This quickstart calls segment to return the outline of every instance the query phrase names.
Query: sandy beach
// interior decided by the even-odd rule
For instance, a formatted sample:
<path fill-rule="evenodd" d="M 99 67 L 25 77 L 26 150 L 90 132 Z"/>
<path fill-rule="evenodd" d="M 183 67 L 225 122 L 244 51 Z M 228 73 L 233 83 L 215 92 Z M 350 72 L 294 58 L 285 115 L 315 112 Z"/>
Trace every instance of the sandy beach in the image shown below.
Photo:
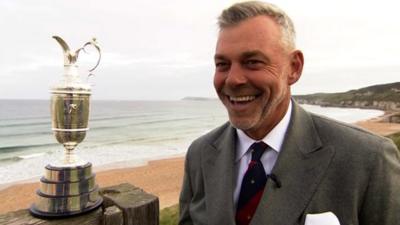
<path fill-rule="evenodd" d="M 148 165 L 138 167 L 121 169 L 112 169 L 96 173 L 96 181 L 100 187 L 103 187 L 115 185 L 122 183 L 129 183 L 141 188 L 147 192 L 158 196 L 160 200 L 160 207 L 162 208 L 177 204 L 182 181 L 183 173 L 184 157 L 176 158 L 153 161 L 149 161 Z M 35 201 L 35 192 L 39 186 L 39 182 L 27 183 L 12 185 L 0 191 L 0 198 L 2 202 L 0 205 L 0 214 L 20 209 L 27 208 Z"/>
<path fill-rule="evenodd" d="M 179 157 L 170 159 L 151 161 L 147 165 L 133 168 L 115 169 L 111 169 L 104 171 L 97 172 L 97 183 L 102 187 L 114 185 L 126 182 L 130 183 L 142 189 L 159 197 L 161 208 L 167 207 L 177 203 L 181 185 L 183 173 L 183 167 L 184 161 L 183 157 Z M 35 198 L 35 191 L 38 187 L 38 182 L 33 183 L 27 183 L 12 185 L 0 191 L 0 198 L 2 202 L 0 205 L 0 214 L 7 212 L 25 208 L 28 208 Z M 355 123 L 364 128 L 381 135 L 388 135 L 396 132 L 400 132 L 400 124 L 386 123 L 380 122 L 381 118 L 376 118 Z"/>
<path fill-rule="evenodd" d="M 396 133 L 400 131 L 400 123 L 394 123 L 382 122 L 383 119 L 384 121 L 385 114 L 384 116 L 371 119 L 363 121 L 360 121 L 355 123 L 356 125 L 373 132 L 383 136 L 387 136 Z"/>

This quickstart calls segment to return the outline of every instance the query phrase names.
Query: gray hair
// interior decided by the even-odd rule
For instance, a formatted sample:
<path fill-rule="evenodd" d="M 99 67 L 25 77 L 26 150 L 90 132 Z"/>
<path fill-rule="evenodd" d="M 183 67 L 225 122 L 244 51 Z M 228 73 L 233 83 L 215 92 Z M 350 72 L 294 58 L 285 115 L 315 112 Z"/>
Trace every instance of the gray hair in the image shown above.
<path fill-rule="evenodd" d="M 273 4 L 259 1 L 249 1 L 245 2 L 237 3 L 222 11 L 221 15 L 218 17 L 218 21 L 219 29 L 222 30 L 225 28 L 236 25 L 245 20 L 254 17 L 258 16 L 263 15 L 267 16 L 271 18 L 280 26 L 282 35 L 281 40 L 285 47 L 291 49 L 295 49 L 295 29 L 292 21 L 286 13 L 282 10 Z"/>

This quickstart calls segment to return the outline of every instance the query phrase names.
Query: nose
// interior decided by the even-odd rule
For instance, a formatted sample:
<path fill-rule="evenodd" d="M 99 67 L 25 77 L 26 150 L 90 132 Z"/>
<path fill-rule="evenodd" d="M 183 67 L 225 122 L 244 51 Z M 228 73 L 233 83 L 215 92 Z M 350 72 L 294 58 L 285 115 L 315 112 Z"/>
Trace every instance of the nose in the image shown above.
<path fill-rule="evenodd" d="M 240 65 L 236 64 L 232 64 L 230 69 L 228 73 L 226 78 L 225 83 L 232 86 L 238 86 L 246 83 L 247 81 L 246 75 L 244 70 L 242 69 Z"/>

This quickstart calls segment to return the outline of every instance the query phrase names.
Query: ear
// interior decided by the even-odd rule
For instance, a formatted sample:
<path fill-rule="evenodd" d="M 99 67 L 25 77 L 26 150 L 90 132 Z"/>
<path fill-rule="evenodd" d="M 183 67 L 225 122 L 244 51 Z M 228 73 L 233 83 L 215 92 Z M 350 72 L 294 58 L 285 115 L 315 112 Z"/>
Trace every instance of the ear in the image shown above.
<path fill-rule="evenodd" d="M 290 55 L 290 73 L 288 77 L 288 84 L 291 85 L 292 85 L 298 81 L 301 76 L 303 68 L 304 63 L 304 59 L 303 54 L 300 50 L 294 50 Z"/>

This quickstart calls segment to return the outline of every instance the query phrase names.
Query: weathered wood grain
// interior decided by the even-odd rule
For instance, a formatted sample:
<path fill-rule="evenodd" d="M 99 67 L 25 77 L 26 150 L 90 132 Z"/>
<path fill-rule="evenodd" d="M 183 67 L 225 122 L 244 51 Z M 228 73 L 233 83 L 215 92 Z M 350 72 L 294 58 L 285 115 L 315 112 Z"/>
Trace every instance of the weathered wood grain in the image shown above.
<path fill-rule="evenodd" d="M 124 225 L 159 225 L 159 200 L 156 196 L 149 194 L 145 192 L 141 189 L 126 183 L 101 189 L 101 194 L 103 197 L 106 205 L 113 204 L 120 208 L 123 212 L 124 221 Z"/>
<path fill-rule="evenodd" d="M 159 225 L 159 200 L 156 196 L 146 193 L 141 189 L 127 183 L 118 185 L 100 189 L 100 193 L 103 197 L 104 201 L 102 207 L 88 213 L 81 215 L 67 218 L 57 219 L 42 219 L 33 217 L 27 209 L 21 210 L 0 215 L 0 225 L 48 225 L 99 225 Z"/>
<path fill-rule="evenodd" d="M 104 210 L 103 219 L 103 225 L 123 225 L 123 215 L 122 211 L 117 207 L 115 206 L 110 206 Z"/>
<path fill-rule="evenodd" d="M 77 224 L 82 225 L 97 225 L 101 224 L 102 216 L 103 218 L 103 213 L 101 207 L 99 209 L 84 215 L 67 218 L 59 219 L 55 219 L 47 220 L 36 218 L 30 215 L 29 211 L 26 209 L 13 212 L 1 215 L 0 216 L 0 224 L 9 225 L 67 225 Z"/>

